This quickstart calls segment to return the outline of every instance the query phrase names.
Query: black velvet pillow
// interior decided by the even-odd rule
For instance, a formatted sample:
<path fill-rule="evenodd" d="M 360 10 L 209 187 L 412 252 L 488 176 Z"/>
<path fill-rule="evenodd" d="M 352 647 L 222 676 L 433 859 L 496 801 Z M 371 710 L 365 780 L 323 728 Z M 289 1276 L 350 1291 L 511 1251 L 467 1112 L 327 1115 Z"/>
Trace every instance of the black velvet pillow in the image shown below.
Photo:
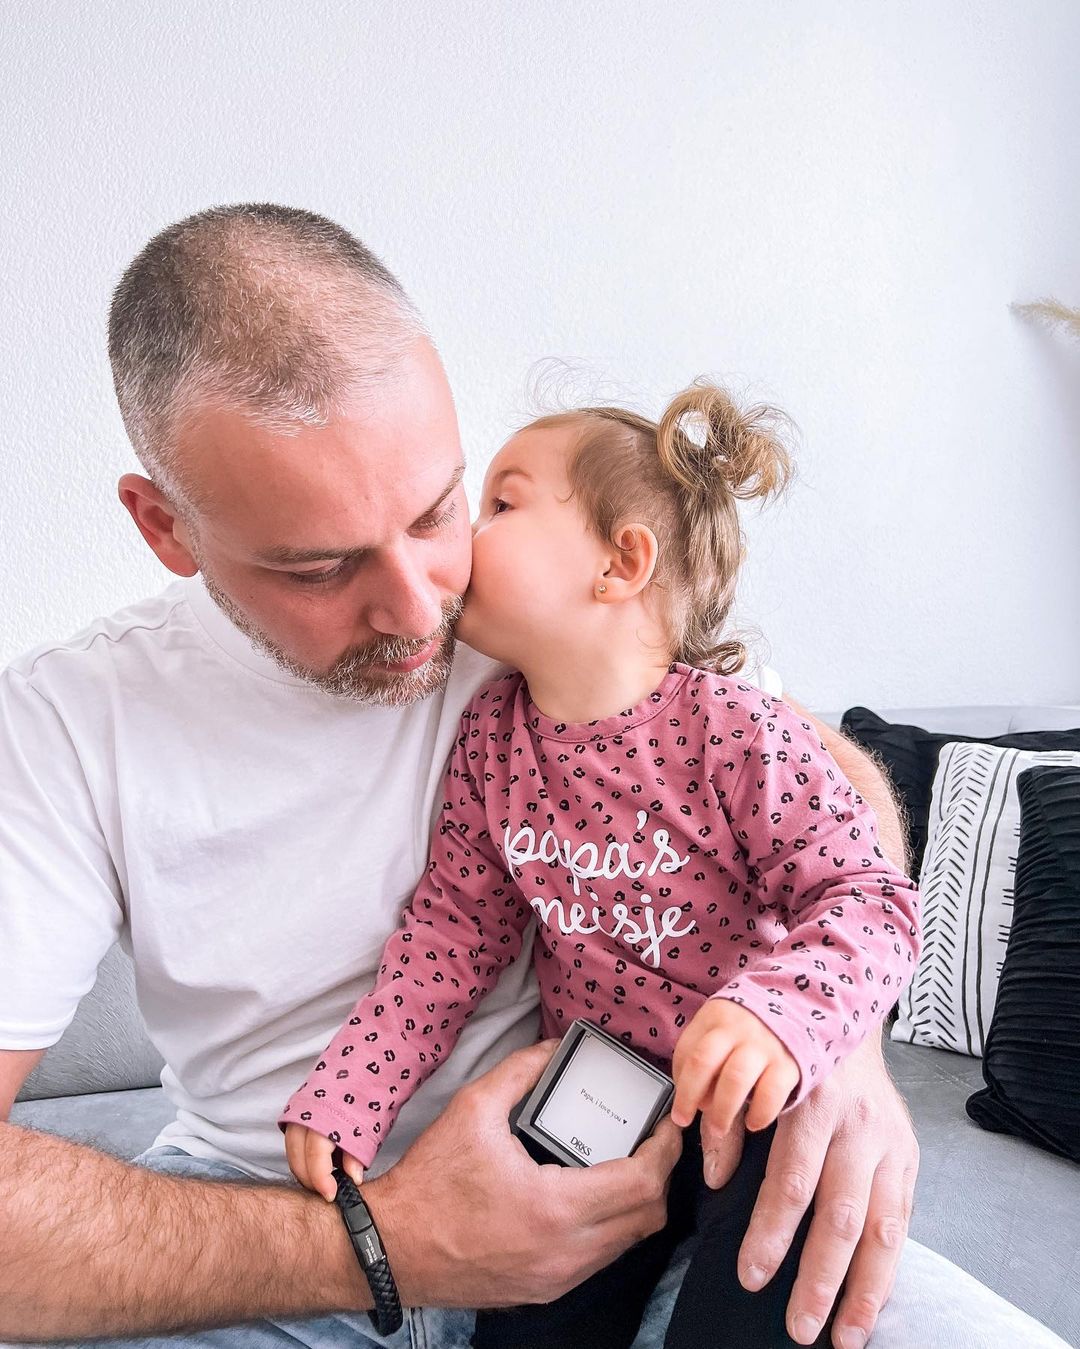
<path fill-rule="evenodd" d="M 1020 1136 L 1056 1154 L 1080 1163 L 1080 767 L 1041 765 L 1024 771 L 1016 778 L 1022 814 L 1016 874 L 1013 919 L 983 1061 L 986 1088 L 971 1096 L 966 1105 L 969 1116 L 987 1130 Z"/>
<path fill-rule="evenodd" d="M 1080 730 L 1012 732 L 996 737 L 981 737 L 927 731 L 915 726 L 889 723 L 865 707 L 853 707 L 845 713 L 841 724 L 843 731 L 882 759 L 906 809 L 912 854 L 912 878 L 918 881 L 926 844 L 933 783 L 941 748 L 948 743 L 981 743 L 998 747 L 1040 751 L 1057 750 L 1080 751 Z"/>

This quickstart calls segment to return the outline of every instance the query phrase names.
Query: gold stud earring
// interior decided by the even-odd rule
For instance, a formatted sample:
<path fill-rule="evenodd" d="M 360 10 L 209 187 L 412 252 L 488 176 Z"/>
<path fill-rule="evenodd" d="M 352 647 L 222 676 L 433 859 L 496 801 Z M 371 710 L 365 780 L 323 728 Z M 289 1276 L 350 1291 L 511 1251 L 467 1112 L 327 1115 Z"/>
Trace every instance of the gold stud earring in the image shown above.
<path fill-rule="evenodd" d="M 598 586 L 598 593 L 602 594 L 606 593 L 607 589 L 606 584 L 602 583 Z"/>

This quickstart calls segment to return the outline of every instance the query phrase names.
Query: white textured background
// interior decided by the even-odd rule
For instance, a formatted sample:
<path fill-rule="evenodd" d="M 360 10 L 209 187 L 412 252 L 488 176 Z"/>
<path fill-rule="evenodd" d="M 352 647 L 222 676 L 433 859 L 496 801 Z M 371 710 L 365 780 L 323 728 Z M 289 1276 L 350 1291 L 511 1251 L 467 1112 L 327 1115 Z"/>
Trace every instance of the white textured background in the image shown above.
<path fill-rule="evenodd" d="M 256 197 L 309 206 L 341 219 L 387 259 L 426 310 L 455 382 L 475 490 L 483 463 L 524 410 L 526 371 L 541 357 L 564 356 L 652 408 L 696 373 L 714 372 L 787 407 L 802 429 L 802 480 L 785 507 L 755 521 L 741 619 L 758 623 L 791 690 L 815 705 L 1080 700 L 1080 348 L 1019 322 L 1007 303 L 1051 292 L 1080 302 L 1079 7 L 1075 0 L 685 3 L 563 2 L 253 3 L 6 0 L 0 11 L 0 213 L 4 279 L 0 317 L 0 659 L 157 587 L 164 579 L 114 499 L 114 477 L 132 464 L 109 387 L 103 324 L 111 285 L 150 232 L 204 205 Z"/>

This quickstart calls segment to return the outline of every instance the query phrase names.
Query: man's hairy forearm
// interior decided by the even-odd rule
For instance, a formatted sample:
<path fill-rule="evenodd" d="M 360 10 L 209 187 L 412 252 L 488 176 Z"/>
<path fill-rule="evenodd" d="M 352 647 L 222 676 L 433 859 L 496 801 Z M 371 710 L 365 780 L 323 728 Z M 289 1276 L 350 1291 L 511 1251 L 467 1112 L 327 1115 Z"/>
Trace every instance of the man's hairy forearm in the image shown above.
<path fill-rule="evenodd" d="M 10 1125 L 0 1127 L 0 1340 L 31 1341 L 142 1333 L 225 1324 L 268 1317 L 295 1317 L 371 1306 L 370 1297 L 334 1205 L 291 1187 L 245 1183 L 204 1182 L 168 1176 L 122 1163 L 84 1147 Z"/>

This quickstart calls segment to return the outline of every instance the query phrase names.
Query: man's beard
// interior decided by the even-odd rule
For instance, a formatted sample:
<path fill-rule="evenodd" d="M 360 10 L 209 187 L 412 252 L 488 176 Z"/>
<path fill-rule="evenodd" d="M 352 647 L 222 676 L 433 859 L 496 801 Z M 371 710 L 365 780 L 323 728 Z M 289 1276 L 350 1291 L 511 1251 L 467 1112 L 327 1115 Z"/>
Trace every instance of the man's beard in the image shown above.
<path fill-rule="evenodd" d="M 444 603 L 442 620 L 436 633 L 422 640 L 385 637 L 361 647 L 348 648 L 327 670 L 314 669 L 294 659 L 256 625 L 204 570 L 202 576 L 207 592 L 240 631 L 244 633 L 258 650 L 268 656 L 284 671 L 334 696 L 382 707 L 402 707 L 430 696 L 444 687 L 449 677 L 454 650 L 454 631 L 463 609 L 463 599 L 457 595 Z M 438 642 L 438 650 L 421 666 L 412 672 L 393 672 L 384 667 L 408 659 L 426 648 L 433 640 Z"/>

